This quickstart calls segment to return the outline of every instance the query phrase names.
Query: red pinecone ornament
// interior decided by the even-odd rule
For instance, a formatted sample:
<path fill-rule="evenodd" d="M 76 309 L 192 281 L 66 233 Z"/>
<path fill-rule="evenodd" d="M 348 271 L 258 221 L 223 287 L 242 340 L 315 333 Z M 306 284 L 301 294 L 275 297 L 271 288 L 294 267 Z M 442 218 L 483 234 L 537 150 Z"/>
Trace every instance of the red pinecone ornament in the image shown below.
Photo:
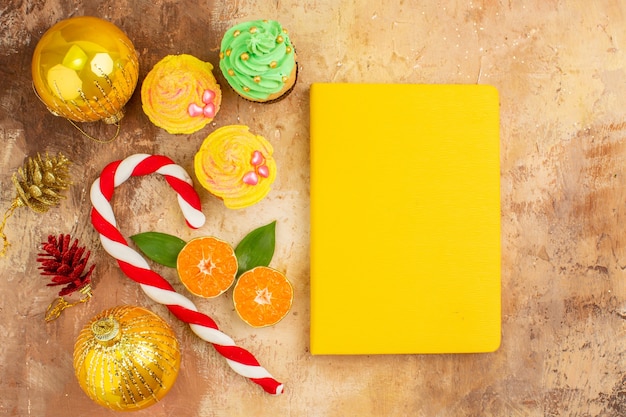
<path fill-rule="evenodd" d="M 90 251 L 85 252 L 85 247 L 79 247 L 77 238 L 70 247 L 71 235 L 60 234 L 58 239 L 54 236 L 50 235 L 47 242 L 42 242 L 42 249 L 47 253 L 39 253 L 37 260 L 41 265 L 38 269 L 42 270 L 41 275 L 52 276 L 51 281 L 47 286 L 51 286 L 66 285 L 59 293 L 59 296 L 64 296 L 78 290 L 91 283 L 91 274 L 96 265 L 92 265 L 87 272 L 84 272 L 90 255 Z"/>

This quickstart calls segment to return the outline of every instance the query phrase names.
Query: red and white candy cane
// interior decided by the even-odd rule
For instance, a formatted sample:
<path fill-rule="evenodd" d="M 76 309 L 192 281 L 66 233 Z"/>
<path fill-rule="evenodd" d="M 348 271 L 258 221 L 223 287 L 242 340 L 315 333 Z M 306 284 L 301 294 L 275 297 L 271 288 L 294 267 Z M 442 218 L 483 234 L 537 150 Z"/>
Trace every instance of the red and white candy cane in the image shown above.
<path fill-rule="evenodd" d="M 119 186 L 132 176 L 139 176 L 155 173 L 162 174 L 171 187 L 177 192 L 179 205 L 188 225 L 193 228 L 198 228 L 204 224 L 206 218 L 201 211 L 200 199 L 193 187 L 191 179 L 185 170 L 167 157 L 160 155 L 136 154 L 111 163 L 104 168 L 99 178 L 95 180 L 91 188 L 90 196 L 93 207 L 91 213 L 92 224 L 99 233 L 103 248 L 116 259 L 123 272 L 130 278 L 138 283 L 149 298 L 165 306 L 179 319 L 189 324 L 193 332 L 206 341 L 212 344 L 234 371 L 258 384 L 268 393 L 277 395 L 282 393 L 283 385 L 272 377 L 268 371 L 262 367 L 251 353 L 235 344 L 232 338 L 220 331 L 214 320 L 199 311 L 192 301 L 175 291 L 169 282 L 157 273 L 151 270 L 146 260 L 137 252 L 129 247 L 125 239 L 117 228 L 116 222 L 110 202 L 115 187 Z"/>

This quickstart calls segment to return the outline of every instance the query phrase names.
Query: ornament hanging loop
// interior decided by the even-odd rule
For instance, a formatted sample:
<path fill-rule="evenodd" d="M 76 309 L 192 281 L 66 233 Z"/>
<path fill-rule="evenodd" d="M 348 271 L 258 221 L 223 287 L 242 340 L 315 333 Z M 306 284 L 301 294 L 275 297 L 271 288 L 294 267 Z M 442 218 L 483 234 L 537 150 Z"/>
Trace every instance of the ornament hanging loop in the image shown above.
<path fill-rule="evenodd" d="M 107 123 L 108 124 L 114 124 L 116 127 L 116 131 L 112 137 L 104 140 L 96 138 L 86 132 L 73 121 L 69 119 L 67 120 L 82 134 L 86 137 L 96 142 L 101 143 L 108 143 L 113 141 L 118 137 L 120 130 L 120 120 L 115 121 L 117 122 Z"/>
<path fill-rule="evenodd" d="M 88 302 L 92 296 L 91 285 L 89 284 L 78 290 L 85 296 L 77 301 L 71 303 L 67 301 L 64 297 L 59 297 L 49 305 L 46 312 L 45 321 L 49 322 L 53 321 L 58 318 L 65 309 L 72 307 L 79 304 Z"/>
<path fill-rule="evenodd" d="M 123 117 L 125 113 L 122 107 L 117 114 L 110 114 L 102 120 L 107 124 L 113 124 L 116 126 L 116 130 L 114 134 L 111 138 L 103 140 L 94 137 L 86 132 L 80 127 L 72 120 L 68 118 L 66 118 L 78 131 L 86 137 L 96 142 L 101 143 L 108 143 L 114 141 L 118 137 L 120 130 L 120 122 Z M 37 98 L 46 106 L 50 113 L 56 116 L 63 117 L 62 115 L 50 108 L 46 102 L 42 98 L 35 87 L 34 83 L 32 83 L 32 89 Z"/>
<path fill-rule="evenodd" d="M 23 205 L 22 201 L 17 197 L 12 203 L 5 213 L 1 223 L 0 224 L 0 237 L 3 241 L 2 248 L 0 251 L 0 257 L 4 257 L 6 255 L 8 248 L 10 244 L 4 231 L 8 218 L 11 217 L 15 209 Z"/>

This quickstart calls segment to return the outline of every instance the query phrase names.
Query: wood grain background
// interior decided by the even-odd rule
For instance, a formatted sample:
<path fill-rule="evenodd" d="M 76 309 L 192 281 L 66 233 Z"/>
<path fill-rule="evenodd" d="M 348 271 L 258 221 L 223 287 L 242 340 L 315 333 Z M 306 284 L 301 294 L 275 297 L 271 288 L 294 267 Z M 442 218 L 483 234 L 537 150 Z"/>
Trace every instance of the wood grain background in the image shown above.
<path fill-rule="evenodd" d="M 4 210 L 15 196 L 10 176 L 32 153 L 62 151 L 74 161 L 71 171 L 75 182 L 61 206 L 43 215 L 19 208 L 5 228 L 12 245 L 0 264 L 0 416 L 104 416 L 116 414 L 92 403 L 80 390 L 72 370 L 73 343 L 80 328 L 95 314 L 114 305 L 131 304 L 148 307 L 172 324 L 183 346 L 183 364 L 174 389 L 159 403 L 135 416 L 346 416 L 626 416 L 626 271 L 626 235 L 623 221 L 626 214 L 626 4 L 618 0 L 438 1 L 328 0 L 222 1 L 157 0 L 117 1 L 5 0 L 0 7 L 0 193 Z M 308 89 L 315 82 L 490 83 L 499 89 L 501 100 L 503 343 L 495 354 L 471 355 L 314 357 L 309 354 L 308 167 Z M 279 171 L 273 190 L 263 202 L 246 210 L 232 211 L 198 188 L 208 220 L 203 229 L 188 231 L 163 180 L 156 177 L 134 178 L 118 189 L 113 202 L 119 226 L 126 235 L 154 229 L 186 238 L 212 234 L 235 244 L 251 229 L 277 219 L 277 249 L 271 265 L 286 272 L 296 288 L 293 310 L 278 326 L 254 331 L 237 318 L 228 295 L 215 300 L 194 300 L 201 310 L 215 318 L 223 330 L 256 355 L 265 367 L 286 385 L 286 394 L 274 398 L 232 371 L 210 345 L 200 340 L 161 306 L 151 302 L 102 249 L 90 223 L 88 189 L 105 164 L 138 152 L 165 154 L 191 171 L 193 156 L 202 141 L 216 126 L 244 123 L 273 142 Z M 50 114 L 32 92 L 30 66 L 34 46 L 45 31 L 59 20 L 79 15 L 94 15 L 111 21 L 128 33 L 140 56 L 140 82 L 152 65 L 167 54 L 189 53 L 217 65 L 220 37 L 231 24 L 254 18 L 278 19 L 289 29 L 300 59 L 300 76 L 296 89 L 287 99 L 272 105 L 251 104 L 234 96 L 218 73 L 225 95 L 216 122 L 195 134 L 175 137 L 152 125 L 143 113 L 137 92 L 129 102 L 119 138 L 107 145 L 88 140 L 65 120 Z M 88 304 L 68 310 L 56 321 L 46 325 L 43 312 L 56 295 L 37 270 L 36 255 L 48 234 L 70 233 L 91 249 L 96 266 L 94 297 Z M 92 136 L 109 137 L 114 128 L 96 123 L 83 126 Z M 172 271 L 154 267 L 183 292 Z M 337 236 L 349 245 L 351 236 Z"/>

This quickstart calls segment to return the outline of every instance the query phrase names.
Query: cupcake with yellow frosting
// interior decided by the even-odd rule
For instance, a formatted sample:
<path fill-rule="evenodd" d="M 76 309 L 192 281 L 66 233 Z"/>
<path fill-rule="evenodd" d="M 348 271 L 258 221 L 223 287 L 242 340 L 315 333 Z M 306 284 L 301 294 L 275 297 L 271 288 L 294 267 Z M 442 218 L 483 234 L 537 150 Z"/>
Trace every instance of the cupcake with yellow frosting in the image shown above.
<path fill-rule="evenodd" d="M 271 145 L 264 137 L 251 133 L 248 127 L 243 125 L 230 125 L 219 128 L 206 137 L 194 159 L 194 167 L 196 176 L 200 184 L 212 194 L 223 200 L 227 208 L 238 209 L 250 206 L 260 201 L 267 195 L 276 176 L 276 166 L 273 156 L 273 149 Z"/>
<path fill-rule="evenodd" d="M 292 44 L 287 30 L 282 27 L 279 22 L 270 20 L 258 20 L 240 23 L 230 28 L 225 34 L 221 43 L 219 64 L 221 71 L 228 83 L 239 95 L 248 100 L 259 102 L 269 102 L 278 100 L 286 96 L 294 87 L 297 76 L 297 66 L 295 50 Z"/>
<path fill-rule="evenodd" d="M 188 134 L 196 132 L 211 122 L 219 110 L 222 96 L 220 88 L 212 72 L 214 66 L 191 55 L 182 54 L 180 55 L 168 55 L 158 62 L 145 77 L 141 90 L 142 107 L 145 113 L 153 124 L 164 129 L 171 134 Z"/>

